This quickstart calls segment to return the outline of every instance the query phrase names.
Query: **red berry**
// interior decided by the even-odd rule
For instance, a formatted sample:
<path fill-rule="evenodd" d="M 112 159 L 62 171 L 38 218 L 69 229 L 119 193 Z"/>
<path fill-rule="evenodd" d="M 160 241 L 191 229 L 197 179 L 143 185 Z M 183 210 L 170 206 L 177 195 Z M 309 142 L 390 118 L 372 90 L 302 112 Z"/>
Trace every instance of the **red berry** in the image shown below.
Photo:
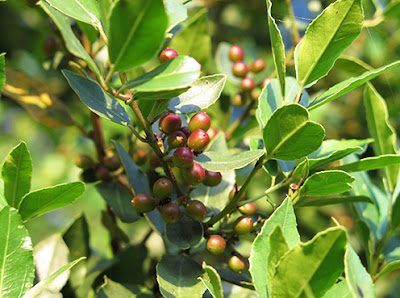
<path fill-rule="evenodd" d="M 238 93 L 238 94 L 231 98 L 231 104 L 234 106 L 240 107 L 245 105 L 247 101 L 247 100 L 246 96 L 242 93 Z"/>
<path fill-rule="evenodd" d="M 249 69 L 247 65 L 244 61 L 238 61 L 234 63 L 232 67 L 232 71 L 235 76 L 242 78 L 246 77 L 246 76 L 249 71 Z"/>
<path fill-rule="evenodd" d="M 249 203 L 248 203 L 240 207 L 239 206 L 239 211 L 243 214 L 248 216 L 256 214 L 257 210 L 257 207 L 255 203 L 253 202 Z"/>
<path fill-rule="evenodd" d="M 148 194 L 140 193 L 133 198 L 132 203 L 133 206 L 135 210 L 139 213 L 144 213 L 152 211 L 152 210 L 156 207 L 157 203 L 154 197 Z"/>
<path fill-rule="evenodd" d="M 231 256 L 228 262 L 228 265 L 231 270 L 236 273 L 240 273 L 244 271 L 246 268 L 247 267 L 246 260 L 244 257 L 239 254 L 234 254 L 236 255 Z"/>
<path fill-rule="evenodd" d="M 205 131 L 201 129 L 196 129 L 198 130 L 193 131 L 188 139 L 188 147 L 193 150 L 196 151 L 201 151 L 205 149 L 209 143 L 210 139 L 208 135 Z"/>
<path fill-rule="evenodd" d="M 76 166 L 85 170 L 86 170 L 93 167 L 95 163 L 91 157 L 90 156 L 81 154 L 82 155 L 78 155 L 75 159 L 75 162 Z"/>
<path fill-rule="evenodd" d="M 182 132 L 182 131 L 179 130 L 175 131 L 170 134 L 169 135 L 167 139 L 167 143 L 170 148 L 173 149 L 184 146 L 186 145 L 187 139 L 186 135 Z"/>
<path fill-rule="evenodd" d="M 147 152 L 143 149 L 139 149 L 141 148 L 137 149 L 136 149 L 132 155 L 132 158 L 134 162 L 138 165 L 142 165 L 146 162 L 147 158 Z"/>
<path fill-rule="evenodd" d="M 181 168 L 188 168 L 192 166 L 193 162 L 194 156 L 193 152 L 189 149 L 185 147 L 181 147 L 177 149 L 176 149 L 172 156 L 173 162 L 176 167 Z"/>
<path fill-rule="evenodd" d="M 207 214 L 207 209 L 203 203 L 197 200 L 190 200 L 185 207 L 185 212 L 188 217 L 195 221 L 202 221 L 205 217 Z"/>
<path fill-rule="evenodd" d="M 202 166 L 196 163 L 193 163 L 191 167 L 187 169 L 183 172 L 183 177 L 186 183 L 187 183 L 194 186 L 199 184 L 203 181 L 205 176 L 205 172 Z"/>
<path fill-rule="evenodd" d="M 230 191 L 229 196 L 229 200 L 232 200 L 236 192 L 239 192 L 241 188 L 241 186 L 238 186 L 236 190 L 236 187 L 235 187 Z M 243 201 L 245 199 L 246 193 L 245 191 L 241 196 L 239 200 L 239 201 Z"/>
<path fill-rule="evenodd" d="M 220 172 L 215 172 L 205 170 L 205 177 L 202 183 L 207 186 L 213 187 L 218 185 L 220 184 L 222 180 L 222 176 Z"/>
<path fill-rule="evenodd" d="M 185 134 L 187 138 L 190 136 L 191 132 L 189 128 L 190 127 L 184 126 L 180 128 L 180 132 L 181 131 Z"/>
<path fill-rule="evenodd" d="M 120 168 L 121 164 L 121 160 L 120 159 L 117 155 L 112 155 L 114 156 L 107 157 L 105 158 L 104 163 L 107 168 L 112 171 L 114 171 Z"/>
<path fill-rule="evenodd" d="M 104 166 L 98 166 L 96 170 L 96 174 L 95 174 L 97 179 L 100 180 L 104 181 L 108 181 L 112 179 L 112 177 L 110 173 L 109 169 Z"/>
<path fill-rule="evenodd" d="M 206 247 L 209 252 L 215 255 L 216 255 L 220 254 L 224 252 L 226 246 L 226 242 L 224 238 L 218 235 L 213 235 L 207 240 Z"/>
<path fill-rule="evenodd" d="M 219 130 L 215 128 L 210 128 L 207 132 L 207 133 L 209 136 L 210 140 L 212 140 L 216 137 L 219 132 Z"/>
<path fill-rule="evenodd" d="M 162 219 L 166 222 L 169 223 L 174 223 L 178 221 L 180 217 L 180 211 L 179 207 L 175 204 L 171 202 L 163 206 L 162 206 L 160 211 Z"/>
<path fill-rule="evenodd" d="M 269 78 L 265 78 L 262 83 L 261 86 L 261 88 L 263 88 L 268 85 L 271 81 L 271 79 Z"/>
<path fill-rule="evenodd" d="M 245 91 L 250 91 L 256 87 L 257 86 L 256 83 L 253 78 L 247 77 L 241 81 L 241 85 L 240 85 L 242 90 Z"/>
<path fill-rule="evenodd" d="M 232 45 L 229 50 L 229 54 L 228 54 L 231 61 L 235 62 L 238 61 L 243 60 L 244 56 L 244 52 L 242 48 L 241 47 L 237 45 Z"/>
<path fill-rule="evenodd" d="M 175 50 L 167 48 L 168 49 L 163 50 L 160 54 L 159 59 L 160 57 L 160 62 L 163 63 L 174 58 L 178 56 L 178 54 Z"/>
<path fill-rule="evenodd" d="M 173 189 L 173 185 L 171 181 L 169 179 L 165 178 L 159 178 L 153 185 L 153 193 L 156 198 L 160 199 L 164 199 L 169 197 L 172 193 Z"/>
<path fill-rule="evenodd" d="M 206 131 L 210 128 L 211 122 L 211 120 L 207 113 L 201 112 L 196 114 L 190 119 L 189 124 L 188 126 L 190 131 L 192 132 L 198 129 L 202 129 L 202 130 Z"/>
<path fill-rule="evenodd" d="M 238 218 L 237 218 L 233 224 L 233 230 L 239 235 L 244 235 L 249 233 L 253 228 L 253 221 L 250 217 L 246 216 L 242 216 Z"/>
<path fill-rule="evenodd" d="M 164 116 L 159 120 L 159 127 L 161 131 L 168 134 L 180 129 L 182 122 L 179 116 L 175 114 L 168 114 Z"/>
<path fill-rule="evenodd" d="M 264 70 L 265 66 L 265 62 L 261 59 L 257 59 L 255 60 L 254 60 L 250 67 L 251 72 L 255 73 L 262 72 L 260 71 Z"/>

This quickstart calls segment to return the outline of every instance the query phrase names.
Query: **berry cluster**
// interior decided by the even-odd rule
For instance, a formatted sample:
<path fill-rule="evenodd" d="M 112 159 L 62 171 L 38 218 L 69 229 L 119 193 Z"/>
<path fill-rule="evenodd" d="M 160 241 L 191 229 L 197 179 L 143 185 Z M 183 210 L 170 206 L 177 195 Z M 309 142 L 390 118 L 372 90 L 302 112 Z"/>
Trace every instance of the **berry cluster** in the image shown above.
<path fill-rule="evenodd" d="M 119 157 L 109 150 L 109 152 L 104 158 L 103 162 L 96 162 L 89 156 L 84 154 L 78 155 L 75 159 L 75 165 L 83 170 L 80 174 L 80 178 L 83 182 L 88 183 L 95 182 L 99 180 L 104 181 L 109 181 L 113 179 L 113 173 L 119 170 L 121 166 L 121 162 Z"/>

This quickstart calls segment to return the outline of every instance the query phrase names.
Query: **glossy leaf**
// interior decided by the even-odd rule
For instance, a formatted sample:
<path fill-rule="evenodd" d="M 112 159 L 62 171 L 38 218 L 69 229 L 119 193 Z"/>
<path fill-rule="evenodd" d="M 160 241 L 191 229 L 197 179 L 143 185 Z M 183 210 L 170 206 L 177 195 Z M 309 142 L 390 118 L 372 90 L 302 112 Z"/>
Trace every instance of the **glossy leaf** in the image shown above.
<path fill-rule="evenodd" d="M 295 53 L 296 76 L 302 87 L 313 84 L 319 79 L 327 74 L 332 67 L 339 56 L 360 34 L 363 26 L 363 12 L 361 4 L 361 0 L 338 0 L 325 9 L 309 26 L 301 42 L 296 46 Z"/>
<path fill-rule="evenodd" d="M 384 100 L 371 84 L 368 83 L 364 92 L 364 105 L 366 109 L 368 129 L 375 141 L 373 145 L 374 151 L 376 155 L 391 154 L 397 154 L 396 145 L 396 134 L 389 122 L 388 117 L 388 110 Z M 385 173 L 390 191 L 392 191 L 397 180 L 399 169 L 399 165 L 393 165 L 385 168 Z"/>
<path fill-rule="evenodd" d="M 217 270 L 203 262 L 203 268 L 208 277 L 209 280 L 203 279 L 205 278 L 200 277 L 201 280 L 205 285 L 213 297 L 214 298 L 224 298 L 221 278 L 217 271 Z"/>
<path fill-rule="evenodd" d="M 290 251 L 285 254 L 277 265 L 274 277 L 270 286 L 271 288 L 270 293 L 272 297 L 294 297 L 307 296 L 307 293 L 313 293 L 314 296 L 321 297 L 327 290 L 333 286 L 344 270 L 344 256 L 347 239 L 345 229 L 334 227 L 319 233 L 311 240 L 305 243 L 299 243 L 293 247 Z M 300 274 L 302 278 L 297 278 Z"/>
<path fill-rule="evenodd" d="M 168 109 L 175 113 L 194 113 L 209 107 L 217 101 L 221 94 L 225 85 L 226 79 L 226 75 L 212 75 L 210 76 L 202 77 L 194 81 L 193 84 L 189 90 L 181 94 L 177 97 L 171 99 L 168 104 Z"/>
<path fill-rule="evenodd" d="M 151 291 L 147 288 L 143 286 L 139 285 L 129 285 L 129 289 L 118 283 L 113 281 L 105 276 L 104 284 L 100 288 L 98 294 L 98 298 L 113 298 L 132 297 L 130 298 L 137 297 L 143 298 L 148 297 L 154 297 Z"/>
<path fill-rule="evenodd" d="M 166 12 L 168 16 L 168 21 L 167 32 L 168 32 L 181 22 L 185 20 L 187 17 L 187 8 L 181 3 L 175 0 L 164 0 L 164 4 Z"/>
<path fill-rule="evenodd" d="M 10 206 L 19 209 L 23 196 L 29 192 L 31 186 L 32 168 L 32 164 L 31 157 L 26 144 L 22 141 L 21 143 L 12 149 L 12 150 L 6 158 L 3 164 L 1 172 L 1 177 L 4 182 L 4 196 Z"/>
<path fill-rule="evenodd" d="M 339 297 L 344 298 L 351 298 L 353 297 L 348 288 L 346 281 L 341 281 L 332 286 L 322 297 L 323 298 L 335 298 Z"/>
<path fill-rule="evenodd" d="M 163 0 L 138 0 L 134 1 L 120 0 L 113 7 L 109 21 L 109 33 L 108 31 L 109 43 L 108 47 L 110 61 L 113 65 L 115 70 L 120 71 L 128 70 L 144 63 L 151 59 L 158 51 L 162 45 L 167 28 L 168 22 L 168 18 L 164 8 Z"/>
<path fill-rule="evenodd" d="M 304 197 L 300 198 L 295 207 L 323 206 L 337 204 L 348 203 L 365 202 L 373 204 L 373 202 L 369 197 L 365 196 L 336 196 L 332 197 Z"/>
<path fill-rule="evenodd" d="M 266 125 L 263 131 L 263 137 L 265 146 L 269 157 L 271 158 L 283 160 L 294 160 L 306 156 L 319 148 L 325 135 L 325 129 L 319 124 L 309 120 L 309 112 L 303 107 L 296 104 L 290 104 L 277 109 L 271 116 Z"/>
<path fill-rule="evenodd" d="M 169 241 L 181 249 L 185 250 L 198 244 L 202 240 L 203 236 L 203 228 L 202 224 L 198 221 L 194 221 L 192 220 L 184 214 L 181 214 L 178 222 L 174 223 L 170 223 L 166 224 L 166 235 Z"/>
<path fill-rule="evenodd" d="M 66 206 L 74 202 L 76 198 L 80 196 L 84 192 L 85 188 L 84 184 L 80 182 L 74 182 L 70 183 L 62 184 L 30 192 L 23 197 L 20 206 L 20 211 L 21 218 L 25 221 L 29 220 L 35 217 L 56 209 Z"/>
<path fill-rule="evenodd" d="M 5 206 L 0 211 L 0 290 L 0 297 L 21 297 L 28 289 L 32 287 L 34 279 L 34 271 L 35 269 L 33 260 L 32 243 L 28 231 L 23 224 L 21 219 L 16 210 L 9 206 Z"/>
<path fill-rule="evenodd" d="M 1 100 L 1 95 L 3 86 L 5 82 L 5 53 L 1 53 L 0 56 L 0 98 Z"/>
<path fill-rule="evenodd" d="M 114 97 L 107 93 L 95 82 L 85 77 L 83 77 L 72 72 L 64 70 L 63 73 L 67 80 L 69 84 L 79 97 L 81 100 L 91 111 L 104 118 L 124 126 L 129 126 L 131 121 L 130 118 L 125 109 Z"/>
<path fill-rule="evenodd" d="M 364 72 L 364 73 L 356 77 L 353 77 L 339 83 L 330 88 L 325 92 L 317 97 L 309 106 L 310 111 L 327 103 L 345 94 L 367 82 L 386 71 L 400 64 L 400 60 L 380 68 Z"/>
<path fill-rule="evenodd" d="M 396 261 L 394 261 L 385 265 L 375 277 L 375 281 L 376 280 L 391 272 L 395 270 L 399 270 L 400 268 L 400 260 Z"/>
<path fill-rule="evenodd" d="M 157 280 L 159 284 L 161 294 L 167 298 L 174 298 L 178 297 L 182 298 L 186 297 L 191 298 L 202 297 L 203 294 L 206 288 L 202 282 L 198 278 L 204 274 L 202 267 L 197 263 L 186 256 L 182 255 L 164 255 L 157 266 Z"/>
<path fill-rule="evenodd" d="M 267 285 L 272 281 L 268 280 L 268 266 L 265 266 L 271 252 L 270 237 L 272 233 L 278 225 L 281 227 L 283 235 L 290 249 L 300 241 L 300 237 L 297 230 L 297 225 L 296 218 L 290 198 L 287 198 L 275 211 L 264 224 L 261 231 L 253 242 L 250 258 L 250 271 L 254 285 L 260 298 L 269 297 L 269 288 Z"/>
<path fill-rule="evenodd" d="M 399 164 L 400 162 L 400 155 L 390 154 L 386 154 L 388 155 L 382 155 L 374 157 L 371 157 L 365 158 L 353 163 L 347 164 L 333 168 L 336 169 L 350 172 L 363 171 L 367 171 L 381 168 L 393 165 Z"/>

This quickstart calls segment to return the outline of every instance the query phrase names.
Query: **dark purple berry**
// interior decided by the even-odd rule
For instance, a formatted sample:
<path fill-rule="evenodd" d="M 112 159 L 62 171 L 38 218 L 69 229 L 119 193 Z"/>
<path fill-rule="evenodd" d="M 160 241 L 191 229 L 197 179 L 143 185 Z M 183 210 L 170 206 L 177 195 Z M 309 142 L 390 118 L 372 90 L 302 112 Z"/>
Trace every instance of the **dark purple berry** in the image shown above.
<path fill-rule="evenodd" d="M 174 223 L 178 221 L 180 217 L 180 211 L 179 207 L 175 204 L 171 202 L 163 206 L 162 206 L 160 211 L 162 219 L 167 223 Z"/>
<path fill-rule="evenodd" d="M 228 55 L 229 55 L 230 60 L 234 62 L 243 60 L 244 58 L 244 53 L 243 49 L 239 46 L 238 45 L 234 45 L 230 47 Z"/>
<path fill-rule="evenodd" d="M 96 170 L 93 168 L 88 168 L 90 169 L 83 170 L 80 174 L 80 180 L 84 182 L 85 183 L 92 183 L 98 181 L 98 179 L 96 177 Z"/>
<path fill-rule="evenodd" d="M 174 149 L 180 147 L 185 146 L 187 142 L 187 138 L 183 131 L 177 130 L 168 135 L 167 142 L 169 148 Z"/>
<path fill-rule="evenodd" d="M 198 130 L 193 131 L 188 139 L 188 147 L 193 150 L 196 151 L 201 151 L 205 149 L 209 143 L 210 139 L 208 135 L 205 131 L 201 129 L 196 129 Z"/>
<path fill-rule="evenodd" d="M 139 213 L 144 213 L 152 211 L 152 210 L 156 207 L 157 203 L 154 197 L 148 194 L 140 193 L 133 198 L 132 203 L 133 206 L 135 210 Z"/>
<path fill-rule="evenodd" d="M 202 221 L 205 217 L 207 214 L 207 209 L 203 203 L 197 200 L 190 200 L 185 207 L 185 212 L 188 217 L 195 221 Z"/>
<path fill-rule="evenodd" d="M 173 189 L 173 185 L 171 181 L 169 179 L 165 178 L 159 178 L 153 185 L 153 193 L 156 198 L 160 199 L 164 199 L 169 197 L 172 193 Z"/>
<path fill-rule="evenodd" d="M 226 242 L 224 238 L 218 235 L 213 235 L 207 240 L 206 247 L 209 252 L 215 255 L 216 255 L 220 254 L 224 252 L 226 246 Z"/>
<path fill-rule="evenodd" d="M 215 172 L 205 170 L 205 177 L 202 183 L 207 186 L 213 187 L 218 185 L 220 184 L 222 180 L 222 176 L 220 172 Z"/>
<path fill-rule="evenodd" d="M 46 56 L 50 57 L 51 56 L 57 51 L 58 47 L 58 43 L 56 39 L 52 37 L 48 37 L 44 42 L 43 46 L 43 50 Z"/>
<path fill-rule="evenodd" d="M 108 168 L 104 166 L 98 166 L 96 170 L 96 177 L 98 180 L 107 181 L 111 180 L 112 178 L 112 177 Z"/>
<path fill-rule="evenodd" d="M 183 174 L 184 181 L 190 185 L 194 186 L 199 184 L 203 181 L 205 176 L 205 172 L 202 166 L 196 163 L 193 163 L 191 167 L 184 170 L 182 174 Z"/>
<path fill-rule="evenodd" d="M 120 159 L 117 155 L 112 155 L 114 156 L 106 157 L 104 161 L 104 165 L 111 171 L 114 171 L 120 168 L 121 164 L 121 160 Z"/>
<path fill-rule="evenodd" d="M 167 48 L 168 49 L 163 50 L 160 54 L 159 59 L 160 57 L 160 62 L 163 63 L 174 58 L 178 56 L 178 54 L 175 50 Z"/>
<path fill-rule="evenodd" d="M 192 166 L 194 158 L 194 156 L 193 152 L 189 149 L 185 147 L 181 147 L 177 149 L 176 149 L 172 156 L 173 162 L 176 167 L 181 168 L 188 168 Z"/>
<path fill-rule="evenodd" d="M 189 137 L 191 133 L 191 132 L 188 126 L 184 126 L 180 128 L 180 132 L 181 131 L 185 134 L 188 139 Z"/>
<path fill-rule="evenodd" d="M 175 114 L 167 114 L 161 118 L 159 122 L 159 126 L 160 130 L 167 134 L 171 133 L 180 129 L 182 122 L 179 116 Z"/>
<path fill-rule="evenodd" d="M 202 130 L 206 131 L 210 128 L 211 124 L 211 120 L 207 113 L 203 113 L 205 112 L 201 112 L 196 114 L 190 119 L 189 124 L 188 126 L 190 131 L 193 132 L 198 129 L 202 129 Z"/>
<path fill-rule="evenodd" d="M 249 72 L 249 68 L 245 62 L 243 61 L 238 61 L 234 63 L 232 67 L 232 73 L 236 76 L 242 78 L 246 77 L 247 73 Z"/>

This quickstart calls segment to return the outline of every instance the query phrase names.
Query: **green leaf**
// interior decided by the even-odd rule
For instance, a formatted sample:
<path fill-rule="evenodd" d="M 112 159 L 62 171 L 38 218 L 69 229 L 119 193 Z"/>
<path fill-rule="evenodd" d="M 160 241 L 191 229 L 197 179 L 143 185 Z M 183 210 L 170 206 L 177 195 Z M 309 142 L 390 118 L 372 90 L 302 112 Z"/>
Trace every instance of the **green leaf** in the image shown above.
<path fill-rule="evenodd" d="M 271 252 L 270 237 L 272 233 L 278 225 L 281 227 L 283 235 L 290 249 L 300 241 L 300 237 L 297 230 L 296 218 L 290 198 L 286 198 L 284 201 L 275 211 L 264 224 L 260 232 L 255 239 L 253 243 L 250 258 L 250 272 L 257 292 L 261 298 L 265 297 L 269 297 L 268 292 L 268 286 L 271 282 L 268 278 L 268 269 L 265 265 Z"/>
<path fill-rule="evenodd" d="M 271 0 L 266 0 L 267 8 L 267 13 L 268 19 L 269 31 L 271 42 L 272 51 L 274 62 L 275 68 L 277 75 L 282 96 L 281 99 L 285 98 L 285 78 L 286 74 L 285 61 L 285 49 L 281 34 L 276 23 L 274 18 L 272 16 L 272 5 Z"/>
<path fill-rule="evenodd" d="M 268 258 L 267 269 L 267 273 L 268 275 L 267 280 L 272 281 L 276 272 L 276 267 L 279 262 L 284 255 L 286 253 L 290 250 L 287 244 L 280 225 L 278 224 L 273 231 L 269 237 L 270 251 Z"/>
<path fill-rule="evenodd" d="M 82 215 L 75 220 L 69 228 L 65 231 L 63 235 L 63 239 L 68 247 L 70 251 L 70 259 L 75 260 L 81 257 L 90 257 L 91 254 L 89 240 L 89 227 L 85 215 Z"/>
<path fill-rule="evenodd" d="M 391 272 L 395 270 L 399 270 L 400 268 L 400 260 L 396 261 L 394 261 L 385 265 L 380 271 L 376 276 L 375 274 L 375 280 L 376 280 Z"/>
<path fill-rule="evenodd" d="M 336 196 L 332 197 L 304 197 L 300 198 L 295 207 L 323 206 L 337 204 L 348 203 L 365 202 L 373 204 L 373 202 L 369 197 L 365 196 Z"/>
<path fill-rule="evenodd" d="M 294 160 L 306 156 L 319 148 L 325 135 L 325 129 L 319 124 L 309 120 L 309 112 L 303 107 L 296 104 L 290 104 L 277 109 L 271 116 L 266 125 L 263 131 L 263 136 L 264 142 L 269 158 L 284 160 Z"/>
<path fill-rule="evenodd" d="M 341 281 L 332 286 L 324 295 L 322 298 L 335 298 L 339 297 L 344 298 L 351 298 L 353 297 L 348 288 L 346 281 Z"/>
<path fill-rule="evenodd" d="M 364 73 L 356 77 L 353 77 L 341 82 L 330 88 L 322 94 L 317 97 L 309 106 L 310 111 L 327 103 L 345 94 L 367 82 L 386 71 L 400 64 L 400 60 L 380 68 L 364 72 Z"/>
<path fill-rule="evenodd" d="M 168 32 L 172 29 L 178 24 L 183 21 L 187 18 L 187 8 L 181 3 L 175 0 L 164 0 L 164 4 L 166 12 L 168 16 L 168 23 L 167 32 Z"/>
<path fill-rule="evenodd" d="M 104 284 L 100 288 L 98 293 L 98 297 L 101 298 L 130 298 L 138 297 L 142 298 L 149 297 L 154 297 L 151 291 L 147 288 L 143 286 L 139 285 L 129 285 L 129 289 L 118 283 L 113 281 L 105 276 L 104 279 Z"/>
<path fill-rule="evenodd" d="M 366 109 L 368 129 L 375 141 L 373 147 L 376 155 L 391 154 L 397 154 L 396 145 L 396 134 L 389 122 L 388 117 L 388 112 L 386 104 L 384 100 L 375 89 L 372 85 L 368 83 L 364 92 L 364 105 Z M 385 168 L 384 172 L 387 179 L 390 191 L 392 191 L 397 180 L 399 169 L 399 165 L 393 165 Z"/>
<path fill-rule="evenodd" d="M 178 222 L 174 223 L 170 223 L 166 224 L 166 235 L 169 241 L 175 245 L 179 248 L 184 250 L 194 246 L 198 244 L 202 240 L 203 236 L 203 228 L 202 224 L 198 221 L 194 221 L 192 220 L 184 214 L 181 214 Z"/>
<path fill-rule="evenodd" d="M 258 159 L 266 152 L 262 150 L 254 150 L 252 151 L 246 151 L 242 152 L 232 155 L 222 155 L 218 152 L 210 151 L 203 153 L 195 158 L 195 161 L 201 165 L 205 169 L 210 171 L 221 172 L 225 172 L 233 170 L 242 168 L 246 166 L 252 162 Z"/>
<path fill-rule="evenodd" d="M 0 181 L 0 210 L 5 206 L 9 205 L 8 204 L 5 198 L 4 197 L 4 182 L 1 178 Z"/>
<path fill-rule="evenodd" d="M 351 183 L 356 179 L 344 171 L 334 170 L 329 170 L 316 173 L 307 178 L 300 190 L 300 196 L 319 196 L 335 194 L 342 193 L 348 191 L 352 189 Z"/>
<path fill-rule="evenodd" d="M 226 75 L 212 75 L 200 78 L 194 81 L 193 84 L 189 90 L 181 94 L 177 97 L 171 99 L 168 104 L 168 109 L 175 113 L 194 113 L 209 107 L 217 101 L 220 96 L 225 85 L 226 79 Z"/>
<path fill-rule="evenodd" d="M 392 227 L 394 230 L 400 227 L 400 196 L 398 196 L 395 200 L 392 207 L 391 218 L 391 223 Z"/>
<path fill-rule="evenodd" d="M 391 1 L 385 8 L 383 12 L 385 19 L 392 18 L 396 19 L 399 17 L 400 13 L 400 2 L 396 1 Z"/>
<path fill-rule="evenodd" d="M 220 275 L 218 273 L 212 266 L 208 265 L 204 262 L 203 261 L 203 266 L 202 266 L 206 273 L 208 277 L 209 281 L 201 277 L 199 277 L 200 279 L 205 285 L 211 294 L 214 298 L 223 298 L 223 291 L 221 279 Z"/>
<path fill-rule="evenodd" d="M 50 276 L 44 280 L 41 281 L 29 290 L 23 297 L 24 298 L 32 298 L 36 297 L 51 284 L 62 274 L 70 269 L 82 260 L 85 258 L 80 258 L 80 259 L 73 261 L 57 270 L 57 271 Z"/>
<path fill-rule="evenodd" d="M 200 64 L 193 58 L 185 56 L 178 56 L 173 59 L 163 63 L 150 72 L 138 78 L 128 82 L 122 87 L 131 90 L 134 96 L 134 97 L 142 99 L 166 98 L 170 98 L 178 95 L 187 89 L 200 75 Z"/>
<path fill-rule="evenodd" d="M 374 157 L 370 157 L 362 159 L 356 162 L 348 164 L 345 164 L 341 166 L 335 167 L 332 169 L 336 169 L 350 172 L 363 171 L 367 171 L 381 168 L 393 165 L 399 164 L 400 162 L 400 155 L 390 154 L 386 154 L 388 155 L 382 155 Z"/>
<path fill-rule="evenodd" d="M 70 53 L 81 59 L 85 61 L 95 73 L 97 77 L 100 77 L 100 72 L 97 66 L 75 35 L 72 30 L 69 21 L 67 17 L 51 7 L 44 1 L 40 1 L 39 3 L 42 8 L 50 17 L 58 27 L 65 42 L 65 46 Z"/>
<path fill-rule="evenodd" d="M 0 100 L 1 98 L 1 93 L 3 86 L 5 82 L 5 53 L 1 53 L 3 54 L 0 54 Z"/>
<path fill-rule="evenodd" d="M 167 298 L 185 298 L 183 297 L 193 298 L 202 297 L 203 294 L 206 288 L 202 282 L 198 278 L 204 274 L 202 267 L 197 263 L 186 256 L 182 255 L 164 255 L 157 266 L 157 280 L 159 284 L 161 294 Z"/>
<path fill-rule="evenodd" d="M 337 69 L 343 70 L 351 74 L 358 76 L 362 74 L 366 71 L 370 71 L 374 70 L 372 67 L 363 61 L 355 57 L 342 54 L 336 61 L 334 67 Z"/>
<path fill-rule="evenodd" d="M 345 255 L 345 268 L 346 282 L 350 291 L 353 295 L 353 297 L 376 297 L 374 285 L 371 277 L 363 266 L 358 256 L 351 246 L 348 243 L 347 248 Z"/>
<path fill-rule="evenodd" d="M 168 22 L 168 18 L 164 8 L 163 0 L 138 0 L 134 1 L 120 0 L 113 7 L 109 21 L 109 58 L 115 70 L 120 71 L 128 70 L 144 63 L 151 59 L 158 51 L 162 45 L 167 28 Z"/>
<path fill-rule="evenodd" d="M 290 251 L 285 254 L 277 265 L 274 277 L 270 285 L 271 289 L 270 293 L 272 297 L 306 297 L 310 295 L 317 297 L 321 297 L 327 290 L 333 286 L 342 273 L 344 268 L 344 257 L 347 238 L 345 230 L 339 227 L 331 228 L 319 233 L 311 240 L 305 243 L 299 243 L 293 247 Z"/>
<path fill-rule="evenodd" d="M 69 71 L 64 70 L 63 73 L 67 80 L 69 84 L 79 97 L 81 100 L 91 111 L 104 118 L 124 126 L 130 126 L 130 118 L 125 109 L 114 97 L 107 93 L 95 82 L 87 78 L 81 76 Z"/>
<path fill-rule="evenodd" d="M 313 84 L 319 79 L 327 74 L 332 67 L 339 56 L 360 34 L 363 26 L 363 12 L 361 4 L 361 0 L 338 0 L 325 9 L 309 26 L 301 42 L 296 46 L 295 53 L 296 76 L 302 87 Z"/>
<path fill-rule="evenodd" d="M 5 206 L 0 211 L 0 293 L 0 297 L 21 297 L 33 284 L 35 274 L 34 273 L 35 268 L 33 259 L 32 244 L 29 234 L 16 210 L 9 206 Z"/>
<path fill-rule="evenodd" d="M 211 55 L 211 39 L 208 30 L 208 26 L 207 9 L 201 9 L 186 22 L 181 30 L 176 34 L 174 36 L 169 46 L 171 48 L 177 51 L 178 55 L 186 55 L 195 58 L 200 64 L 205 65 L 207 61 Z"/>
<path fill-rule="evenodd" d="M 22 141 L 21 143 L 12 149 L 12 150 L 6 158 L 2 167 L 1 173 L 1 177 L 4 182 L 4 196 L 10 206 L 19 209 L 23 196 L 29 192 L 31 186 L 32 168 L 32 164 L 31 157 L 26 144 Z"/>

